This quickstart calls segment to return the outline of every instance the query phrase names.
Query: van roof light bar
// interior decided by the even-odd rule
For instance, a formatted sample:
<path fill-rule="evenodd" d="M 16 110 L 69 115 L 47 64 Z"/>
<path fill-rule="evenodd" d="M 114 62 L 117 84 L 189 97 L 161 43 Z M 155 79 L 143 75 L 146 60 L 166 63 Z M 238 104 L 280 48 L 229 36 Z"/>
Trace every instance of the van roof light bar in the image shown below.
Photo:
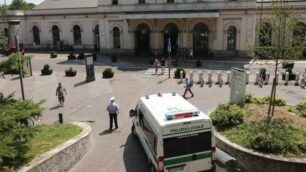
<path fill-rule="evenodd" d="M 169 112 L 165 114 L 167 120 L 178 119 L 187 118 L 195 116 L 199 116 L 200 111 L 196 109 L 196 110 L 187 111 L 175 112 Z"/>

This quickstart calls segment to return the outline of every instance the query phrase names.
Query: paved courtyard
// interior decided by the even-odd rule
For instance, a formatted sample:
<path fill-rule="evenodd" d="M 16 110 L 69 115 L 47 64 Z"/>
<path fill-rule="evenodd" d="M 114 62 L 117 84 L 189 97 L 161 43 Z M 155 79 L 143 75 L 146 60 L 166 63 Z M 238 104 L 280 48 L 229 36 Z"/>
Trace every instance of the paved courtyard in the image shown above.
<path fill-rule="evenodd" d="M 32 54 L 33 76 L 24 79 L 25 98 L 37 101 L 43 99 L 47 100 L 44 104 L 45 110 L 42 118 L 38 123 L 54 123 L 58 121 L 58 113 L 64 113 L 64 122 L 75 121 L 82 121 L 88 123 L 92 128 L 92 143 L 90 151 L 69 171 L 74 172 L 107 172 L 111 171 L 118 172 L 141 172 L 148 171 L 148 167 L 146 162 L 146 158 L 139 144 L 130 134 L 131 120 L 129 117 L 129 110 L 134 108 L 139 97 L 149 94 L 154 94 L 158 92 L 176 92 L 181 95 L 184 91 L 183 84 L 178 84 L 178 80 L 172 78 L 168 79 L 168 74 L 160 75 L 154 75 L 154 70 L 151 65 L 148 65 L 146 60 L 131 60 L 119 59 L 118 63 L 111 63 L 109 58 L 100 56 L 95 67 L 96 81 L 88 83 L 84 83 L 86 76 L 84 62 L 76 60 L 72 61 L 67 61 L 67 54 L 59 54 L 59 57 L 55 59 L 50 59 L 48 54 Z M 253 84 L 255 71 L 262 66 L 272 66 L 264 62 L 251 64 L 247 61 L 227 62 L 204 61 L 202 68 L 195 68 L 190 64 L 185 64 L 187 71 L 195 71 L 194 81 L 197 81 L 197 72 L 200 70 L 212 70 L 214 74 L 214 82 L 216 79 L 216 71 L 223 70 L 225 80 L 225 70 L 229 69 L 233 66 L 243 68 L 249 68 L 251 75 L 250 77 L 251 83 L 247 85 L 247 91 L 254 95 L 268 95 L 271 89 L 271 83 L 261 88 Z M 195 96 L 187 99 L 205 113 L 212 111 L 219 103 L 226 103 L 229 99 L 229 86 L 225 85 L 221 88 L 213 83 L 212 87 L 194 85 L 193 90 Z M 282 81 L 277 88 L 277 95 L 286 99 L 289 104 L 295 104 L 306 99 L 306 90 L 302 89 L 291 82 L 288 86 L 284 86 Z M 116 96 L 116 102 L 120 105 L 119 122 L 119 129 L 109 133 L 107 131 L 109 123 L 106 107 L 111 96 Z M 0 77 L 0 90 L 6 95 L 15 92 L 15 97 L 21 98 L 19 77 L 15 75 L 11 76 L 9 75 L 4 79 Z M 57 99 L 55 95 L 55 89 L 60 81 L 67 91 L 66 103 L 64 107 L 59 107 Z M 108 79 L 102 79 L 102 70 L 111 65 L 115 71 L 114 78 Z M 49 76 L 41 76 L 40 71 L 44 64 L 49 64 L 53 70 L 53 74 Z M 64 70 L 71 66 L 78 71 L 77 76 L 71 78 L 65 77 Z M 306 62 L 300 62 L 295 65 L 296 70 L 302 72 L 306 66 Z M 218 172 L 225 171 L 224 169 L 218 168 Z"/>

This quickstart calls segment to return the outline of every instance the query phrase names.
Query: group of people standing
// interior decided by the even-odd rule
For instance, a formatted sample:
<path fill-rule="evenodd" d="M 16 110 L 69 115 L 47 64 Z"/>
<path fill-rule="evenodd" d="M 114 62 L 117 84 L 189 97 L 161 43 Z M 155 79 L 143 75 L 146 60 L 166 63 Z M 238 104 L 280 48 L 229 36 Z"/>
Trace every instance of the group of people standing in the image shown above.
<path fill-rule="evenodd" d="M 156 58 L 154 61 L 153 65 L 155 69 L 155 75 L 159 74 L 158 73 L 158 69 L 161 68 L 161 74 L 162 76 L 165 72 L 166 61 L 163 57 L 160 61 Z"/>

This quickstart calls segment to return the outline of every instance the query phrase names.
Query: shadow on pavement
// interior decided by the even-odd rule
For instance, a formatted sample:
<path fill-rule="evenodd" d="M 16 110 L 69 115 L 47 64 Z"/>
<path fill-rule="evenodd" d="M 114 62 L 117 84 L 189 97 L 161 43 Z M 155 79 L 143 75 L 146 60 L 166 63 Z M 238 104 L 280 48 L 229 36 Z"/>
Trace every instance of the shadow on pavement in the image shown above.
<path fill-rule="evenodd" d="M 83 85 L 86 84 L 86 81 L 82 81 L 73 85 L 75 86 L 73 87 L 78 87 Z"/>
<path fill-rule="evenodd" d="M 124 146 L 123 158 L 126 172 L 143 172 L 150 171 L 148 165 L 147 158 L 138 139 L 139 138 L 136 138 L 130 134 L 129 135 Z"/>
<path fill-rule="evenodd" d="M 63 106 L 57 105 L 56 106 L 49 108 L 49 110 L 53 110 L 61 108 Z"/>
<path fill-rule="evenodd" d="M 143 71 L 149 69 L 146 67 L 118 67 L 117 69 L 121 71 L 136 71 L 134 72 L 139 71 Z"/>
<path fill-rule="evenodd" d="M 107 130 L 109 129 L 105 130 L 98 134 L 101 136 L 106 135 L 113 133 L 112 132 L 112 130 Z"/>

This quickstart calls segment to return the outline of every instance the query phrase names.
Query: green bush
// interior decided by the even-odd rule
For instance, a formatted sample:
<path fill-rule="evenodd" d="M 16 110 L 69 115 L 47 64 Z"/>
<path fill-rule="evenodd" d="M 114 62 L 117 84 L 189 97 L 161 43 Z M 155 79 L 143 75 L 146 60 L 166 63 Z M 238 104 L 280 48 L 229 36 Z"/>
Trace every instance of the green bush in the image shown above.
<path fill-rule="evenodd" d="M 26 161 L 26 154 L 29 150 L 31 146 L 30 143 L 30 139 L 37 131 L 31 126 L 27 126 L 25 122 L 24 123 L 25 119 L 30 117 L 35 118 L 42 116 L 43 108 L 40 106 L 43 102 L 35 103 L 31 100 L 24 100 L 26 101 L 19 100 L 15 100 L 10 97 L 4 97 L 1 92 L 0 101 L 0 162 L 0 172 L 2 167 L 17 167 Z"/>
<path fill-rule="evenodd" d="M 255 97 L 250 94 L 246 94 L 245 99 L 245 103 L 261 104 L 269 104 L 270 100 L 270 96 L 259 96 Z M 277 98 L 276 96 L 275 101 L 275 105 L 278 106 L 285 106 L 286 104 L 286 100 L 285 100 L 281 98 Z"/>
<path fill-rule="evenodd" d="M 221 105 L 220 105 L 212 112 L 210 116 L 214 124 L 217 128 L 218 130 L 222 130 L 228 128 L 230 128 L 243 123 L 243 117 L 245 116 L 246 112 L 245 110 L 236 105 L 227 104 L 223 104 Z"/>
<path fill-rule="evenodd" d="M 51 59 L 52 58 L 56 58 L 57 57 L 57 53 L 54 51 L 53 50 L 50 54 Z"/>
<path fill-rule="evenodd" d="M 0 65 L 0 71 L 5 73 L 6 74 L 19 74 L 19 63 L 18 65 L 19 58 L 20 60 L 20 62 L 21 66 L 25 66 L 23 65 L 32 57 L 24 56 L 20 55 L 20 58 L 19 57 L 18 54 L 14 53 L 15 54 L 11 54 L 7 60 L 1 62 Z M 24 69 L 23 72 L 25 72 Z"/>
<path fill-rule="evenodd" d="M 67 77 L 71 77 L 76 76 L 77 72 L 78 71 L 74 70 L 71 66 L 69 69 L 65 70 L 65 74 Z"/>
<path fill-rule="evenodd" d="M 306 101 L 302 101 L 304 102 L 299 102 L 301 103 L 297 104 L 295 108 L 300 115 L 304 117 L 306 117 Z"/>
<path fill-rule="evenodd" d="M 252 126 L 253 132 L 252 130 L 253 135 L 251 135 L 250 141 L 250 145 L 252 149 L 262 152 L 269 153 L 284 153 L 291 152 L 298 153 L 300 148 L 305 146 L 304 143 L 299 141 L 300 133 L 304 131 L 293 128 L 288 122 L 281 119 L 277 119 L 279 120 L 273 120 L 270 125 L 268 129 L 266 124 L 264 121 L 256 122 L 249 124 Z"/>
<path fill-rule="evenodd" d="M 103 71 L 102 76 L 103 74 L 103 78 L 112 78 L 114 76 L 114 72 L 113 72 L 112 68 L 107 68 Z"/>
<path fill-rule="evenodd" d="M 246 93 L 245 98 L 245 103 L 252 103 L 253 96 L 249 93 Z"/>
<path fill-rule="evenodd" d="M 49 64 L 45 64 L 42 70 L 41 69 L 41 74 L 44 75 L 51 75 L 52 73 L 52 68 L 51 70 Z"/>
<path fill-rule="evenodd" d="M 187 77 L 186 76 L 186 73 L 184 69 L 185 68 L 179 67 L 175 70 L 174 77 L 174 78 L 179 79 L 180 77 L 180 71 L 183 71 L 183 78 Z"/>
<path fill-rule="evenodd" d="M 285 69 L 293 69 L 294 67 L 294 61 L 285 61 L 282 63 L 282 67 Z"/>

